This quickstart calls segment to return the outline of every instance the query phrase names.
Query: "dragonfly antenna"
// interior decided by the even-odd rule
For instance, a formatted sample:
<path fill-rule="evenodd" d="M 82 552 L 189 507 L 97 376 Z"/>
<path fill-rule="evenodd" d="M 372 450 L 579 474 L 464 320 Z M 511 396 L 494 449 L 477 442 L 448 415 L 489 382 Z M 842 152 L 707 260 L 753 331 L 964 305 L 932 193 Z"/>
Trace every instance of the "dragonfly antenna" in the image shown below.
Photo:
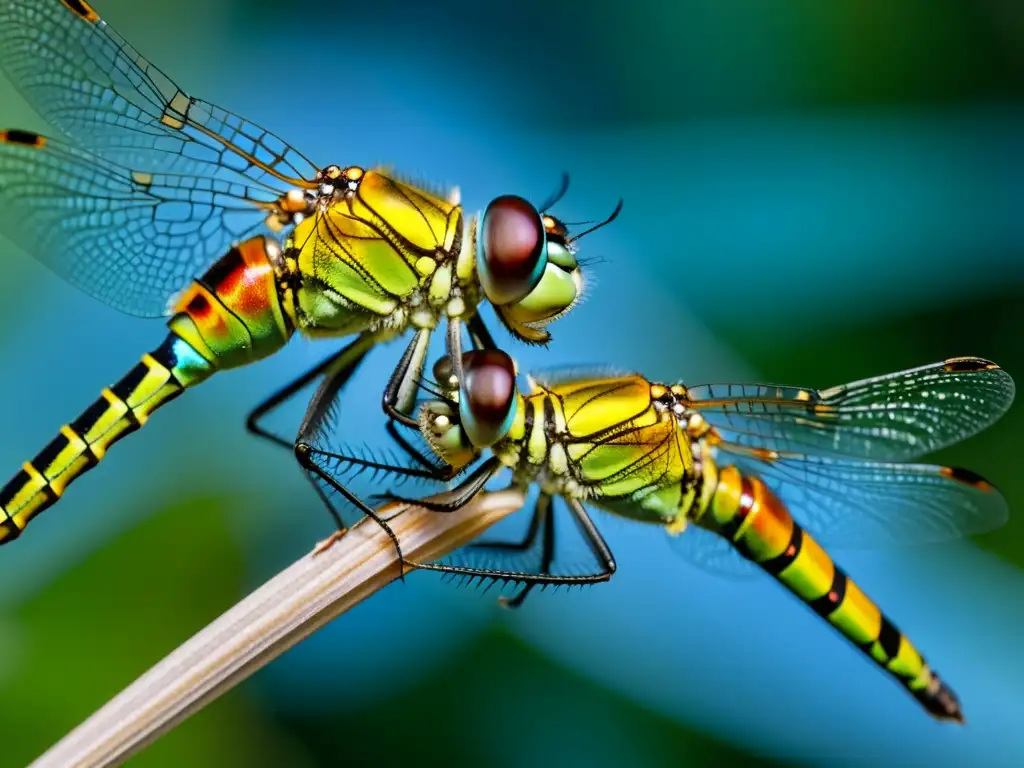
<path fill-rule="evenodd" d="M 538 208 L 542 215 L 546 212 L 564 197 L 569 187 L 570 179 L 568 172 L 563 172 L 561 178 L 561 183 L 558 189 L 543 205 Z"/>
<path fill-rule="evenodd" d="M 624 203 L 624 202 L 621 198 L 613 211 L 607 218 L 588 229 L 570 238 L 568 242 L 573 242 L 609 224 L 617 218 L 621 211 Z"/>

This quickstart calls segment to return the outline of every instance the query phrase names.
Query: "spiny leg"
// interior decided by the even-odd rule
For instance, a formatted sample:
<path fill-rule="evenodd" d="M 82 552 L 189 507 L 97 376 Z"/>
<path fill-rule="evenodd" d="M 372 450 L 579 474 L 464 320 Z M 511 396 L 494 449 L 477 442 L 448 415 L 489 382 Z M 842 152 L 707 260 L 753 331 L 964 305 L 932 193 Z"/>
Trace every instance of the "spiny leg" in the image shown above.
<path fill-rule="evenodd" d="M 549 494 L 541 493 L 537 500 L 526 536 L 522 542 L 501 542 L 485 546 L 516 551 L 526 551 L 532 547 L 543 523 L 542 545 L 540 569 L 541 573 L 550 573 L 555 553 L 555 535 L 554 516 L 552 512 L 552 498 Z M 511 598 L 500 597 L 498 602 L 509 608 L 520 608 L 534 585 L 525 585 Z"/>
<path fill-rule="evenodd" d="M 252 433 L 277 445 L 291 449 L 302 467 L 333 487 L 337 486 L 323 471 L 309 466 L 315 464 L 306 449 L 311 451 L 310 439 L 320 428 L 331 403 L 354 373 L 376 341 L 375 334 L 365 333 L 340 351 L 330 356 L 272 395 L 254 409 L 247 418 L 247 427 Z M 262 419 L 281 406 L 288 402 L 313 381 L 322 376 L 324 381 L 308 406 L 297 440 L 289 440 L 261 425 Z M 312 477 L 313 485 L 335 522 L 339 531 L 317 546 L 315 552 L 322 552 L 346 530 L 343 520 L 319 482 Z M 425 349 L 425 341 L 417 334 L 399 365 L 406 364 L 402 374 L 407 372 L 410 360 L 418 345 Z M 342 489 L 336 489 L 359 509 L 365 512 L 364 505 Z M 374 514 L 369 515 L 374 518 L 395 538 L 386 525 Z M 304 440 L 307 444 L 305 449 L 299 449 Z M 393 430 L 393 423 L 389 421 L 388 426 Z"/>
<path fill-rule="evenodd" d="M 404 477 L 414 477 L 442 482 L 449 480 L 454 473 L 454 468 L 428 463 L 420 467 L 413 467 L 394 464 L 351 454 L 312 449 L 312 453 L 319 457 L 340 465 L 345 464 L 376 472 L 383 472 Z M 387 429 L 389 435 L 403 451 L 415 460 L 426 461 L 397 431 L 393 422 L 388 422 Z M 346 531 L 343 525 L 338 530 L 326 539 L 318 543 L 313 552 L 314 556 L 326 551 L 344 536 Z M 315 473 L 336 488 L 340 488 L 335 478 L 329 478 L 318 466 Z M 388 523 L 391 518 L 382 519 L 376 514 L 369 515 L 390 534 Z M 323 493 L 318 483 L 312 483 L 324 501 L 333 512 L 330 502 Z M 357 506 L 362 512 L 366 509 L 361 502 L 355 501 Z M 348 499 L 356 498 L 342 490 Z M 401 559 L 401 551 L 398 547 L 398 554 Z"/>
<path fill-rule="evenodd" d="M 593 555 L 597 558 L 608 579 L 615 572 L 616 566 L 613 555 L 580 501 L 576 499 L 567 499 L 566 502 L 578 527 Z M 555 551 L 555 539 L 554 518 L 550 511 L 551 497 L 543 493 L 537 503 L 546 498 L 548 502 L 548 511 L 544 534 L 541 568 L 541 573 L 550 573 Z M 501 602 L 508 607 L 519 608 L 536 584 L 526 584 L 511 598 Z"/>
<path fill-rule="evenodd" d="M 318 449 L 312 449 L 316 455 L 339 465 L 344 464 L 375 472 L 382 472 L 403 477 L 412 477 L 438 481 L 445 481 L 450 473 L 448 469 L 434 465 L 426 467 L 416 467 L 390 463 L 349 453 L 326 451 Z M 399 447 L 406 451 L 404 443 L 399 443 Z M 400 441 L 401 436 L 391 436 Z M 407 503 L 419 503 L 414 500 Z M 404 501 L 399 499 L 391 499 L 397 501 Z"/>
<path fill-rule="evenodd" d="M 591 552 L 600 563 L 600 571 L 591 574 L 575 575 L 556 575 L 549 573 L 531 573 L 450 565 L 438 563 L 417 564 L 417 568 L 449 574 L 519 583 L 528 588 L 535 586 L 584 585 L 606 581 L 616 572 L 616 564 L 609 548 L 590 519 L 581 502 L 573 499 L 567 499 L 567 503 Z M 525 593 L 512 598 L 520 605 L 525 598 Z"/>
<path fill-rule="evenodd" d="M 363 333 L 354 341 L 339 351 L 331 355 L 273 394 L 251 411 L 247 418 L 246 426 L 249 431 L 257 436 L 294 452 L 298 449 L 295 440 L 286 438 L 262 426 L 261 420 L 275 410 L 288 402 L 319 376 L 323 376 L 328 379 L 341 377 L 341 385 L 348 380 L 361 363 L 376 341 L 375 336 L 370 333 Z M 344 522 L 320 485 L 315 480 L 312 484 L 334 521 L 339 531 L 343 532 L 345 528 Z M 321 551 L 322 542 L 315 551 Z"/>
<path fill-rule="evenodd" d="M 587 542 L 592 554 L 597 558 L 605 575 L 604 580 L 608 579 L 618 570 L 613 554 L 586 510 L 584 504 L 577 498 L 566 498 L 566 502 L 570 509 L 581 533 Z"/>
<path fill-rule="evenodd" d="M 491 457 L 482 463 L 458 485 L 450 490 L 422 498 L 411 498 L 403 497 L 387 492 L 380 494 L 375 498 L 385 501 L 398 502 L 418 506 L 431 511 L 446 513 L 457 511 L 473 500 L 483 489 L 486 484 L 504 467 L 497 457 Z"/>
<path fill-rule="evenodd" d="M 470 549 L 494 549 L 517 552 L 525 552 L 532 548 L 541 529 L 541 525 L 545 523 L 551 512 L 551 496 L 547 494 L 541 494 L 536 504 L 526 533 L 521 541 L 489 541 L 475 542 L 466 546 Z"/>
<path fill-rule="evenodd" d="M 321 469 L 313 458 L 312 442 L 328 414 L 330 405 L 357 369 L 376 341 L 372 334 L 364 333 L 349 345 L 309 370 L 274 394 L 252 411 L 247 420 L 247 426 L 251 432 L 278 445 L 292 449 L 299 464 L 306 472 L 322 501 L 334 520 L 338 530 L 333 536 L 318 545 L 314 552 L 318 553 L 329 547 L 347 528 L 331 500 L 325 492 L 317 478 L 331 486 L 361 512 L 374 519 L 390 536 L 401 559 L 401 551 L 396 537 L 387 524 L 370 508 Z M 308 405 L 296 440 L 290 441 L 263 427 L 260 422 L 262 418 L 291 399 L 306 386 L 321 375 L 324 379 Z"/>
<path fill-rule="evenodd" d="M 347 382 L 376 340 L 376 334 L 365 332 L 349 345 L 328 357 L 271 395 L 253 409 L 247 417 L 246 426 L 249 431 L 259 437 L 293 451 L 295 441 L 277 434 L 262 426 L 261 421 L 272 412 L 288 402 L 319 376 L 344 375 Z M 392 374 L 385 392 L 384 409 L 389 418 L 389 428 L 395 421 L 418 429 L 416 421 L 409 416 L 414 400 L 407 405 L 399 402 L 399 391 L 407 379 L 412 381 L 411 391 L 414 398 L 418 375 L 409 378 L 410 369 L 416 371 L 415 358 L 418 351 L 424 359 L 429 343 L 430 330 L 423 330 L 416 334 Z M 422 370 L 422 359 L 417 366 Z M 337 374 L 328 374 L 332 369 Z"/>
<path fill-rule="evenodd" d="M 554 530 L 550 499 L 545 495 L 539 501 L 524 542 L 469 545 L 469 546 L 526 550 L 532 545 L 543 526 L 545 541 L 540 574 L 497 569 L 474 568 L 441 564 L 416 564 L 419 568 L 455 575 L 517 582 L 526 585 L 582 585 L 606 581 L 617 569 L 610 550 L 590 519 L 581 503 L 575 500 L 568 501 L 571 512 L 592 553 L 601 565 L 601 571 L 591 574 L 563 576 L 548 573 L 555 554 Z M 439 494 L 428 500 L 416 499 L 400 500 L 440 511 L 451 511 L 469 502 L 501 468 L 500 463 L 493 459 L 483 464 L 456 488 L 445 494 Z M 344 454 L 323 454 L 337 461 L 407 476 L 439 479 L 435 469 L 399 466 Z M 510 600 L 514 606 L 521 605 L 528 589 Z"/>
<path fill-rule="evenodd" d="M 317 462 L 315 457 L 327 455 L 313 448 L 313 443 L 318 435 L 328 415 L 330 406 L 365 355 L 365 351 L 361 355 L 332 370 L 326 371 L 324 380 L 314 395 L 304 416 L 294 448 L 296 459 L 313 480 L 314 484 L 337 523 L 339 530 L 331 537 L 319 544 L 313 552 L 320 553 L 327 549 L 345 533 L 346 529 L 340 515 L 327 495 L 320 486 L 318 479 L 332 488 L 363 514 L 373 519 L 388 535 L 394 544 L 399 560 L 402 578 L 404 578 L 404 561 L 399 541 L 391 528 L 378 514 L 327 472 Z"/>
<path fill-rule="evenodd" d="M 395 422 L 389 421 L 385 428 L 388 435 L 408 457 L 425 469 L 435 472 L 434 479 L 444 483 L 450 480 L 456 475 L 456 470 L 453 466 L 432 461 L 408 441 L 404 436 L 399 433 Z"/>
<path fill-rule="evenodd" d="M 344 370 L 347 361 L 351 366 L 350 375 L 360 363 L 374 342 L 373 334 L 365 333 L 354 341 L 339 351 L 331 355 L 271 395 L 252 410 L 246 419 L 246 428 L 254 435 L 290 450 L 294 450 L 295 439 L 283 437 L 262 426 L 260 422 L 271 413 L 291 400 L 314 380 L 336 366 Z"/>
<path fill-rule="evenodd" d="M 320 477 L 332 487 L 336 485 L 316 464 L 311 455 L 312 449 L 310 444 L 327 417 L 332 402 L 357 369 L 372 346 L 373 338 L 364 334 L 332 358 L 331 363 L 320 370 L 324 378 L 308 405 L 296 439 L 292 445 L 293 452 L 300 466 L 308 472 L 313 485 L 335 522 L 338 530 L 327 540 L 319 544 L 315 551 L 320 552 L 347 530 L 340 514 L 315 477 Z M 397 540 L 393 533 L 378 517 L 375 513 L 340 485 L 335 488 L 352 504 L 382 525 L 397 546 Z"/>
<path fill-rule="evenodd" d="M 314 454 L 359 464 L 361 459 L 319 451 L 313 447 L 311 438 L 319 431 L 331 404 L 377 340 L 372 333 L 364 333 L 354 342 L 315 366 L 259 404 L 247 417 L 247 428 L 254 434 L 283 447 L 292 448 L 299 463 L 308 473 L 318 494 L 335 521 L 338 531 L 314 549 L 314 555 L 330 547 L 346 530 L 343 520 L 316 478 L 332 487 L 358 509 L 381 525 L 391 538 L 402 561 L 401 548 L 392 530 L 376 513 L 316 464 Z M 418 422 L 409 415 L 416 403 L 416 395 L 429 346 L 431 330 L 422 329 L 415 334 L 391 376 L 384 392 L 383 407 L 389 419 L 385 429 L 398 446 L 424 469 L 415 476 L 442 481 L 449 480 L 455 473 L 451 466 L 438 467 L 397 432 L 396 424 L 418 431 Z M 321 375 L 325 379 L 309 405 L 297 440 L 293 442 L 263 427 L 260 422 L 267 415 L 296 396 L 301 390 Z M 457 319 L 449 322 L 447 352 L 451 358 L 461 361 L 461 325 Z M 493 340 L 480 319 L 476 315 L 470 329 L 472 343 L 493 346 Z M 380 470 L 387 469 L 409 476 L 414 474 L 407 469 L 379 465 Z"/>

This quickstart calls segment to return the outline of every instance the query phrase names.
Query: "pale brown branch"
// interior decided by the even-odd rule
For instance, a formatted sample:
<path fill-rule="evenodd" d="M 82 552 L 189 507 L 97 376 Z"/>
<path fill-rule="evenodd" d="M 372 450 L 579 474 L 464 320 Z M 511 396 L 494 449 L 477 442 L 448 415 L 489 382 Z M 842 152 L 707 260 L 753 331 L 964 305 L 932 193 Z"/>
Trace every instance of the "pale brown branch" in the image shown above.
<path fill-rule="evenodd" d="M 305 556 L 249 595 L 153 667 L 33 763 L 37 768 L 116 766 L 319 628 L 399 577 L 397 555 L 388 535 L 372 521 L 363 520 L 333 546 L 320 554 Z M 483 494 L 469 506 L 448 515 L 413 507 L 392 520 L 391 526 L 401 542 L 406 559 L 416 562 L 434 561 L 480 535 L 484 530 L 521 507 L 524 498 L 516 491 Z"/>

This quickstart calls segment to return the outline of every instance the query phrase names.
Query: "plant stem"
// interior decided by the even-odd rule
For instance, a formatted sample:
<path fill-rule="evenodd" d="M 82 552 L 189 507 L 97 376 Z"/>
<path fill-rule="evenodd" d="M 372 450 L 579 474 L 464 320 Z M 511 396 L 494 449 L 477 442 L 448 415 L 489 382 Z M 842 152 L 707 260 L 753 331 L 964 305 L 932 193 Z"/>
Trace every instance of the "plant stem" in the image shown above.
<path fill-rule="evenodd" d="M 32 764 L 38 768 L 118 765 L 325 624 L 398 578 L 398 560 L 393 544 L 383 529 L 368 519 L 361 521 L 324 552 L 304 556 L 219 617 L 121 692 Z M 429 562 L 459 548 L 520 507 L 524 498 L 516 491 L 483 494 L 471 504 L 449 515 L 411 507 L 390 522 L 408 562 Z M 380 510 L 384 515 L 398 510 L 393 507 Z"/>

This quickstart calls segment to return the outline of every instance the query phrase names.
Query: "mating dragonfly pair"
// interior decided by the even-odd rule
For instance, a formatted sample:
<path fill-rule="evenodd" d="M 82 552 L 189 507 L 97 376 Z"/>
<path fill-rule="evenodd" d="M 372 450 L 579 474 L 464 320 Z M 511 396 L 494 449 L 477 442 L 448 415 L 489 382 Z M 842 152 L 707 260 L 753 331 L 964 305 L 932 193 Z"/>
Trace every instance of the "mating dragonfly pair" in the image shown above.
<path fill-rule="evenodd" d="M 854 643 L 940 719 L 963 720 L 958 700 L 905 637 L 822 549 L 948 539 L 989 530 L 1006 520 L 1006 504 L 994 486 L 967 470 L 904 462 L 970 436 L 998 419 L 1013 401 L 1013 381 L 996 364 L 966 357 L 824 390 L 751 384 L 701 385 L 659 384 L 634 373 L 575 371 L 537 376 L 520 392 L 513 360 L 497 348 L 478 309 L 487 302 L 510 334 L 525 343 L 545 344 L 548 325 L 573 308 L 583 290 L 584 266 L 577 257 L 579 239 L 618 215 L 575 235 L 549 211 L 567 187 L 540 206 L 512 194 L 495 199 L 480 216 L 465 216 L 456 195 L 436 194 L 372 169 L 315 165 L 274 134 L 213 104 L 189 96 L 114 31 L 84 0 L 5 0 L 0 6 L 0 66 L 61 139 L 16 129 L 0 132 L 0 229 L 63 277 L 108 304 L 138 316 L 170 315 L 167 338 L 33 458 L 0 492 L 0 541 L 11 541 L 117 441 L 141 427 L 153 412 L 211 375 L 271 356 L 295 336 L 355 339 L 258 406 L 248 418 L 250 431 L 292 451 L 340 525 L 352 511 L 375 519 L 401 545 L 377 510 L 346 486 L 346 473 L 370 470 L 451 485 L 416 502 L 441 513 L 466 505 L 505 469 L 516 486 L 538 492 L 523 540 L 475 544 L 442 563 L 416 564 L 425 569 L 519 583 L 514 606 L 535 586 L 603 582 L 615 572 L 615 559 L 586 508 L 663 526 L 689 561 L 734 574 L 754 566 L 772 576 Z M 412 336 L 382 392 L 388 435 L 409 459 L 386 463 L 330 445 L 330 414 L 356 369 L 373 347 L 406 335 Z M 590 565 L 566 574 L 555 570 L 557 499 L 563 502 L 585 545 Z M 295 438 L 268 429 L 266 416 L 314 384 L 318 385 Z M 445 354 L 425 377 L 432 334 L 445 326 Z"/>

